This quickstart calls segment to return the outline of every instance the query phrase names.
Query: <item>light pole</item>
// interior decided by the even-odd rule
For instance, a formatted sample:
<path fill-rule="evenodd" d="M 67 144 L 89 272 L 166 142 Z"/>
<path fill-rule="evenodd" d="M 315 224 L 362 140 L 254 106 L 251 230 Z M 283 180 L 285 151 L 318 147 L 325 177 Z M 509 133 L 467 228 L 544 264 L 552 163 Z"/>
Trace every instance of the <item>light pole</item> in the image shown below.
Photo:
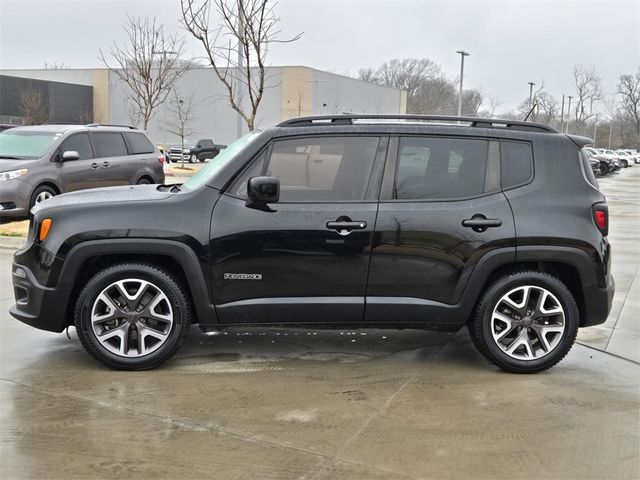
<path fill-rule="evenodd" d="M 565 96 L 566 95 L 562 94 L 562 103 L 561 110 L 560 129 L 561 133 L 564 132 L 564 110 L 565 100 Z"/>
<path fill-rule="evenodd" d="M 609 125 L 610 127 L 609 140 L 608 145 L 608 149 L 611 149 L 612 140 L 613 122 L 613 118 Z"/>
<path fill-rule="evenodd" d="M 533 88 L 536 84 L 533 82 L 531 81 L 527 83 L 530 87 L 529 99 L 530 107 L 534 106 L 533 105 Z"/>
<path fill-rule="evenodd" d="M 464 60 L 465 56 L 469 56 L 470 54 L 463 50 L 455 52 L 461 55 L 461 60 L 460 81 L 459 90 L 458 109 L 457 116 L 460 117 L 462 116 L 462 110 L 463 88 L 464 64 Z"/>
<path fill-rule="evenodd" d="M 593 136 L 594 142 L 594 148 L 596 145 L 597 125 L 598 115 L 598 114 L 595 115 L 594 128 Z"/>
<path fill-rule="evenodd" d="M 568 100 L 567 117 L 567 123 L 566 132 L 564 133 L 568 133 L 569 129 L 569 125 L 571 120 L 571 109 L 570 111 L 572 96 L 567 96 Z"/>

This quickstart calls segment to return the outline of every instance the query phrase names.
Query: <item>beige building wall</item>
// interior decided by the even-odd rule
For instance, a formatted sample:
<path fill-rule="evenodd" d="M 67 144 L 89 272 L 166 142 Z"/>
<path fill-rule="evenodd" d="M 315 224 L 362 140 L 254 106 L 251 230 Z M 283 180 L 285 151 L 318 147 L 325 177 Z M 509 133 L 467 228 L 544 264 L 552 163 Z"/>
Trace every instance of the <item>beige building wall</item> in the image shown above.
<path fill-rule="evenodd" d="M 94 69 L 92 72 L 93 98 L 93 121 L 97 123 L 110 123 L 110 99 L 109 70 L 105 69 Z"/>
<path fill-rule="evenodd" d="M 406 114 L 407 112 L 407 91 L 403 90 L 401 91 L 400 92 L 400 102 L 399 113 L 402 114 Z"/>
<path fill-rule="evenodd" d="M 282 101 L 281 114 L 281 121 L 296 117 L 303 116 L 312 115 L 313 111 L 313 70 L 306 67 L 282 67 L 282 92 L 281 97 Z"/>

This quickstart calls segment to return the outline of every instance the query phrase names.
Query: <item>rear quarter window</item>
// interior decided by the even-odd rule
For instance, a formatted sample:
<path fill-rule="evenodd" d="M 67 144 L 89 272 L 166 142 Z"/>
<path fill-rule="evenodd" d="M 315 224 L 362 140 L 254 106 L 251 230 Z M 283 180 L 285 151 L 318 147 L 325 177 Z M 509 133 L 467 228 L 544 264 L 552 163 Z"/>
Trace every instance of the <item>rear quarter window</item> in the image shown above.
<path fill-rule="evenodd" d="M 132 154 L 138 154 L 153 153 L 155 150 L 155 148 L 143 133 L 126 132 L 124 135 L 129 145 Z"/>
<path fill-rule="evenodd" d="M 503 190 L 519 186 L 528 183 L 533 177 L 533 156 L 532 147 L 529 142 L 501 141 L 500 146 L 501 170 L 501 178 Z"/>

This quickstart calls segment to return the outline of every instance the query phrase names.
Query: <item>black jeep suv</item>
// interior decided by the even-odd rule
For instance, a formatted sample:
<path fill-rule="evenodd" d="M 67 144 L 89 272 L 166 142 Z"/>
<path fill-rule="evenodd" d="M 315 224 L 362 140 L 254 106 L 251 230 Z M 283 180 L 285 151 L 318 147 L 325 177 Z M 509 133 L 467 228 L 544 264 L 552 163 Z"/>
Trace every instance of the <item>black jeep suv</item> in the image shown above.
<path fill-rule="evenodd" d="M 614 290 L 607 236 L 608 210 L 582 148 L 591 140 L 562 134 L 539 124 L 477 118 L 349 115 L 293 119 L 240 138 L 183 185 L 117 187 L 60 195 L 35 207 L 27 245 L 15 254 L 13 274 L 16 302 L 10 314 L 36 328 L 59 332 L 74 324 L 84 348 L 103 364 L 120 369 L 145 369 L 157 366 L 178 350 L 192 322 L 207 332 L 231 325 L 305 325 L 339 327 L 429 328 L 453 331 L 467 324 L 476 347 L 491 361 L 509 372 L 537 372 L 553 366 L 569 352 L 579 328 L 606 321 Z"/>

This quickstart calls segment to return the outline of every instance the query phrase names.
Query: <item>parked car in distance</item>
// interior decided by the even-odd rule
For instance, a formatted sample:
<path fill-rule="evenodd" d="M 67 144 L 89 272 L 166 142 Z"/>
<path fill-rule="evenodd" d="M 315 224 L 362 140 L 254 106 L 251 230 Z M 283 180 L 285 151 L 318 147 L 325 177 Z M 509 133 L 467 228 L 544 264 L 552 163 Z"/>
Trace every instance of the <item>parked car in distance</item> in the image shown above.
<path fill-rule="evenodd" d="M 292 119 L 240 138 L 183 185 L 120 187 L 60 196 L 34 207 L 27 244 L 14 255 L 13 280 L 16 302 L 9 313 L 35 328 L 59 332 L 74 324 L 81 343 L 92 356 L 111 368 L 134 370 L 154 368 L 177 352 L 193 322 L 206 332 L 241 325 L 309 325 L 333 328 L 414 328 L 454 330 L 467 325 L 476 348 L 489 360 L 509 372 L 534 373 L 554 366 L 570 351 L 579 328 L 600 324 L 608 318 L 614 292 L 608 231 L 608 207 L 582 149 L 591 139 L 559 133 L 545 125 L 517 121 L 458 117 L 341 115 Z"/>
<path fill-rule="evenodd" d="M 627 162 L 628 166 L 632 166 L 638 163 L 638 157 L 635 155 L 626 150 L 616 150 L 615 153 L 626 162 Z"/>
<path fill-rule="evenodd" d="M 0 132 L 0 219 L 25 218 L 33 206 L 58 194 L 91 188 L 124 185 L 164 183 L 163 164 L 164 158 L 151 143 L 143 132 L 132 127 L 92 125 L 45 125 L 14 128 Z"/>
<path fill-rule="evenodd" d="M 607 155 L 602 154 L 596 149 L 592 147 L 583 147 L 583 152 L 590 160 L 594 160 L 599 163 L 600 173 L 602 175 L 606 175 L 611 173 L 619 169 L 619 166 L 616 166 L 616 163 L 613 158 Z"/>
<path fill-rule="evenodd" d="M 173 162 L 181 161 L 183 159 L 191 163 L 200 162 L 204 162 L 208 159 L 212 159 L 216 157 L 222 149 L 226 148 L 226 145 L 216 144 L 210 139 L 202 139 L 194 143 L 192 142 L 186 145 L 190 144 L 194 146 L 185 146 L 183 149 L 181 146 L 175 146 L 170 149 L 170 157 Z"/>

